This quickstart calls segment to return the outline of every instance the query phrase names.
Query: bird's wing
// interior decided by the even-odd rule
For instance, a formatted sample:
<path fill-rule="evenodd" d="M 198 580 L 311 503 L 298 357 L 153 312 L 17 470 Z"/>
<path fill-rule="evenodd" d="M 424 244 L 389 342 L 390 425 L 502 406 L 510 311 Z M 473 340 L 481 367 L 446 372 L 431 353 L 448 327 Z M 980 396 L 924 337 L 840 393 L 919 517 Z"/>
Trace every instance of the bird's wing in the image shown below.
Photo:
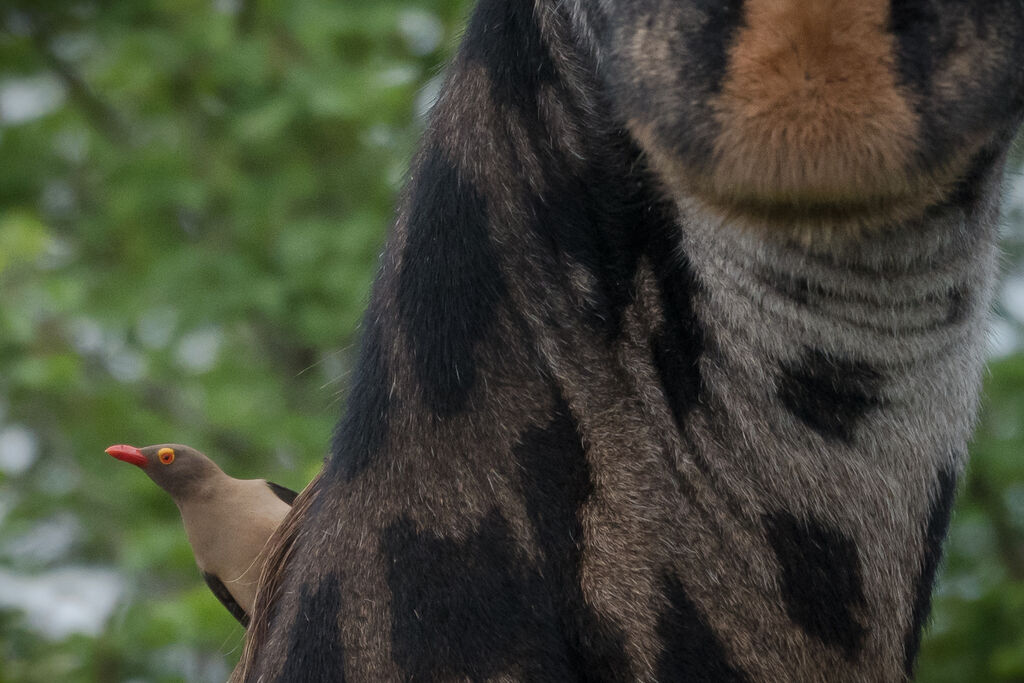
<path fill-rule="evenodd" d="M 276 496 L 286 504 L 291 505 L 298 494 L 294 491 L 286 487 L 280 485 L 273 482 L 267 481 L 266 483 Z"/>
<path fill-rule="evenodd" d="M 230 593 L 222 581 L 216 575 L 206 572 L 202 572 L 203 577 L 211 591 L 228 610 L 243 626 L 247 628 L 249 624 L 249 616 Z"/>

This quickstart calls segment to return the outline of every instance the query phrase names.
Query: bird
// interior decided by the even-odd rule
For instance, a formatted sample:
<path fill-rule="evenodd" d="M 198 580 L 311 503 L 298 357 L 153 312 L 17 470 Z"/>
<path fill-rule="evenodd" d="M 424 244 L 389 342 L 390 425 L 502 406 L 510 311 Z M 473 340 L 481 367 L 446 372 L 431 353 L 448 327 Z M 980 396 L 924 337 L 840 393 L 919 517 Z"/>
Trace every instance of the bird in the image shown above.
<path fill-rule="evenodd" d="M 178 506 L 189 543 L 202 576 L 213 593 L 237 620 L 247 629 L 263 562 L 263 552 L 271 535 L 289 511 L 297 493 L 283 486 L 262 479 L 242 480 L 229 476 L 207 456 L 194 448 L 178 444 L 160 444 L 141 448 L 121 444 L 108 447 L 105 452 L 117 459 L 138 466 L 159 486 L 167 492 Z"/>

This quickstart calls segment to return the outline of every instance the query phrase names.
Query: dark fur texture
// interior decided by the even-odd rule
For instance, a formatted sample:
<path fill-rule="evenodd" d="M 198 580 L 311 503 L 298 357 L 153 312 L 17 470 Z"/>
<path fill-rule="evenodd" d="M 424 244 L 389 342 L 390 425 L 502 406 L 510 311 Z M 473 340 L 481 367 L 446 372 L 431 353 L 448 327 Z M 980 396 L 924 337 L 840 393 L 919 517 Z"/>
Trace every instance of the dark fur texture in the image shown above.
<path fill-rule="evenodd" d="M 297 500 L 274 543 L 236 680 L 809 681 L 892 681 L 911 676 L 977 399 L 986 315 L 995 268 L 999 185 L 1005 151 L 1024 109 L 1024 5 L 1015 1 L 665 0 L 480 0 L 413 165 L 368 310 L 352 393 L 324 470 Z"/>
<path fill-rule="evenodd" d="M 786 512 L 766 516 L 765 522 L 768 538 L 779 564 L 782 592 L 787 614 L 809 634 L 826 644 L 841 650 L 846 658 L 852 660 L 858 656 L 866 631 L 858 620 L 856 612 L 864 603 L 863 587 L 860 575 L 860 561 L 855 543 L 842 533 L 829 529 L 816 520 L 800 520 Z"/>
<path fill-rule="evenodd" d="M 667 575 L 664 579 L 664 598 L 668 604 L 659 615 L 658 632 L 662 642 L 662 648 L 657 660 L 656 673 L 659 681 L 714 681 L 722 683 L 747 683 L 748 679 L 741 671 L 737 671 L 730 662 L 726 651 L 705 616 L 686 594 L 684 586 L 675 576 Z M 630 680 L 625 677 L 617 680 Z"/>
<path fill-rule="evenodd" d="M 913 675 L 914 665 L 920 645 L 922 631 L 930 609 L 931 591 L 942 554 L 942 544 L 948 529 L 956 488 L 956 476 L 948 470 L 940 470 L 937 477 L 937 486 L 925 529 L 925 542 L 920 573 L 917 579 L 911 622 L 905 638 L 905 671 L 908 678 Z"/>

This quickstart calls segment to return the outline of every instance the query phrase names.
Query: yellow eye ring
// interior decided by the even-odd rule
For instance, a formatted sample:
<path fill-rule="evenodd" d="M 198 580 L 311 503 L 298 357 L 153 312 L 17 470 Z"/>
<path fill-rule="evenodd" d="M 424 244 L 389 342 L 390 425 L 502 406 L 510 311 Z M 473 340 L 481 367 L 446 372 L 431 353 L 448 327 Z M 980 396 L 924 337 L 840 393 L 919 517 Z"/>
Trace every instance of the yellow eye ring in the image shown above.
<path fill-rule="evenodd" d="M 171 464 L 174 460 L 175 456 L 174 450 L 170 448 L 163 448 L 158 451 L 158 457 L 161 463 L 167 465 Z"/>

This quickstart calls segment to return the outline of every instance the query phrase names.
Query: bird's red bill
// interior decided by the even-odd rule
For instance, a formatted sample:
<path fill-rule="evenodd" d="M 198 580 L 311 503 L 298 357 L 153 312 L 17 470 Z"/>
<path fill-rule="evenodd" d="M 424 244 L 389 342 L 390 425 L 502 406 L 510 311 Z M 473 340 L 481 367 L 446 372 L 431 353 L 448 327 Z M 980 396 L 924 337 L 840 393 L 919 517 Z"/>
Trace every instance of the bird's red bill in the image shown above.
<path fill-rule="evenodd" d="M 148 462 L 141 450 L 133 446 L 123 445 L 113 445 L 104 450 L 106 453 L 118 459 L 140 467 L 145 467 Z"/>

